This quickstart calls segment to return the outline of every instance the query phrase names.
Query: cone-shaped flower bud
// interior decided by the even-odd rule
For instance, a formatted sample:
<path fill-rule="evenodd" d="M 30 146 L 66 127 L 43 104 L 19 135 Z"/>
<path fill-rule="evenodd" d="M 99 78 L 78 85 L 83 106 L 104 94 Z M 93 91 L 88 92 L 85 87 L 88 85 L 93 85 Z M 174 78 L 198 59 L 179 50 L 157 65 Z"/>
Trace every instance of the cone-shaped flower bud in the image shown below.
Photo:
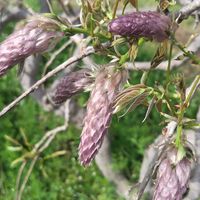
<path fill-rule="evenodd" d="M 85 89 L 91 84 L 92 84 L 93 80 L 88 69 L 83 69 L 78 71 L 72 72 L 62 78 L 57 85 L 55 89 L 55 93 L 53 97 L 54 98 L 52 98 L 55 104 L 60 104 L 64 102 L 69 98 L 76 94 L 81 92 Z"/>
<path fill-rule="evenodd" d="M 110 73 L 107 69 L 103 69 L 97 74 L 93 90 L 92 90 L 87 106 L 87 113 L 84 120 L 84 125 L 81 136 L 81 141 L 79 147 L 79 159 L 82 165 L 86 166 L 89 165 L 94 158 L 102 144 L 105 135 L 111 122 L 112 115 L 113 109 L 113 103 L 121 83 L 125 80 L 126 76 L 127 75 L 125 71 L 111 72 Z"/>
<path fill-rule="evenodd" d="M 168 38 L 168 34 L 171 23 L 171 21 L 169 17 L 161 14 L 157 12 L 150 11 L 148 12 L 135 12 L 121 16 L 120 16 L 112 21 L 109 25 L 109 31 L 114 34 L 124 36 L 126 36 L 138 38 L 142 37 L 160 42 Z"/>
<path fill-rule="evenodd" d="M 175 161 L 177 157 L 177 150 L 174 148 L 168 151 L 166 156 L 161 162 L 158 168 L 157 175 L 156 185 L 153 200 L 181 200 L 183 196 L 187 189 L 191 171 L 191 163 L 189 159 L 185 157 L 181 160 L 176 163 Z"/>
<path fill-rule="evenodd" d="M 0 44 L 0 76 L 1 76 L 6 73 L 6 71 L 14 65 L 23 61 L 24 59 L 32 54 L 39 53 L 41 53 L 48 50 L 54 45 L 58 38 L 62 37 L 63 33 L 61 32 L 58 24 L 57 21 L 41 16 L 37 16 L 37 18 L 31 18 L 24 27 L 14 32 L 6 39 Z"/>

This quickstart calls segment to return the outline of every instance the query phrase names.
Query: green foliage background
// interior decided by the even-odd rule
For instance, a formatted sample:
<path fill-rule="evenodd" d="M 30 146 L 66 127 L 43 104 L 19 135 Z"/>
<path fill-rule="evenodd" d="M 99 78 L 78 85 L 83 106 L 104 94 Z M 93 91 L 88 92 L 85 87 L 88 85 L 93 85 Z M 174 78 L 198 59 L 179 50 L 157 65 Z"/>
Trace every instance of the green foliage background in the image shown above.
<path fill-rule="evenodd" d="M 67 154 L 63 156 L 44 161 L 40 160 L 36 165 L 34 169 L 24 193 L 23 199 L 30 200 L 110 200 L 122 199 L 116 194 L 114 186 L 103 177 L 94 162 L 90 168 L 82 168 L 77 159 L 77 150 L 80 138 L 80 130 L 77 130 L 72 123 L 67 131 L 57 135 L 52 144 L 41 156 L 45 156 L 59 150 L 66 150 Z M 21 152 L 11 151 L 9 149 L 10 143 L 5 139 L 5 135 L 8 135 L 23 143 L 23 139 L 22 132 L 26 135 L 30 143 L 30 146 L 35 144 L 42 137 L 45 132 L 63 124 L 63 119 L 51 113 L 45 112 L 39 106 L 30 96 L 20 103 L 17 107 L 0 119 L 0 200 L 10 200 L 14 198 L 16 178 L 19 166 L 11 167 L 11 162 L 22 154 Z M 143 155 L 145 150 L 161 132 L 162 126 L 158 126 L 162 122 L 162 118 L 154 109 L 149 118 L 145 123 L 141 124 L 147 108 L 142 107 L 138 107 L 135 111 L 128 114 L 122 118 L 114 117 L 112 125 L 110 128 L 109 135 L 111 142 L 111 149 L 113 161 L 113 170 L 121 170 L 125 175 L 129 179 L 134 183 L 138 180 Z M 0 108 L 2 108 L 18 96 L 22 91 L 17 76 L 17 69 L 12 69 L 8 74 L 0 79 Z M 151 60 L 155 47 L 150 44 L 146 44 L 140 49 L 137 60 Z M 165 75 L 163 71 L 154 71 L 151 75 L 149 79 L 148 85 L 153 85 L 156 81 L 164 79 Z M 0 37 L 0 42 L 13 31 L 14 22 L 7 25 Z M 192 103 L 191 108 L 188 112 L 191 118 L 195 116 L 199 102 L 197 97 Z M 139 83 L 141 76 L 141 72 L 135 72 L 131 74 L 130 82 L 134 84 Z M 27 0 L 26 3 L 36 10 L 40 9 L 36 1 Z M 54 64 L 55 66 L 67 58 L 64 52 Z M 85 102 L 85 96 L 80 97 L 82 102 Z M 97 57 L 96 60 L 100 62 L 101 59 Z"/>

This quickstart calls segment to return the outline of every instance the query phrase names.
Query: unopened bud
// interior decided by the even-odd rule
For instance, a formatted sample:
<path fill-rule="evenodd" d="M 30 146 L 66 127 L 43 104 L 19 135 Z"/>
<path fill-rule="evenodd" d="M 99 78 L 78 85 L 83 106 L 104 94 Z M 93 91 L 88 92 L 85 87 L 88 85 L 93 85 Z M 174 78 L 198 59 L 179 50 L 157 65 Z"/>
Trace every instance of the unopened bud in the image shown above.
<path fill-rule="evenodd" d="M 6 39 L 0 44 L 0 76 L 4 75 L 8 69 L 9 69 L 14 65 L 23 61 L 24 59 L 32 54 L 39 53 L 49 50 L 58 38 L 62 38 L 63 34 L 60 30 L 59 26 L 55 20 L 47 18 L 42 16 L 38 16 L 37 18 L 30 19 L 26 25 L 22 28 L 14 32 Z"/>
<path fill-rule="evenodd" d="M 109 30 L 111 33 L 123 36 L 133 37 L 137 38 L 137 39 L 142 37 L 147 38 L 151 40 L 155 40 L 159 42 L 161 42 L 168 38 L 168 35 L 169 29 L 171 25 L 171 21 L 169 17 L 161 14 L 157 12 L 150 11 L 148 12 L 135 12 L 121 16 L 120 16 L 112 21 L 109 25 Z"/>
<path fill-rule="evenodd" d="M 105 134 L 106 134 L 111 122 L 113 109 L 113 105 L 116 95 L 123 80 L 126 75 L 126 72 L 122 71 L 115 72 L 111 72 L 111 74 L 108 70 L 104 69 L 97 74 L 94 87 L 91 93 L 87 106 L 87 113 L 84 120 L 84 125 L 81 136 L 81 141 L 79 147 L 79 159 L 82 165 L 86 166 L 89 165 L 94 158 L 102 144 Z"/>
<path fill-rule="evenodd" d="M 174 158 L 177 158 L 177 151 L 174 147 L 167 152 L 166 156 L 161 162 L 158 168 L 157 175 L 156 185 L 153 200 L 181 200 L 188 187 L 189 177 L 190 179 L 191 167 L 191 163 L 189 159 L 185 157 L 176 163 Z"/>
<path fill-rule="evenodd" d="M 83 69 L 78 71 L 72 72 L 69 74 L 63 77 L 59 82 L 56 87 L 54 97 L 53 95 L 53 100 L 55 104 L 60 104 L 64 102 L 68 99 L 72 97 L 74 95 L 81 92 L 89 86 L 93 81 L 92 77 L 90 75 L 90 71 L 87 69 Z"/>

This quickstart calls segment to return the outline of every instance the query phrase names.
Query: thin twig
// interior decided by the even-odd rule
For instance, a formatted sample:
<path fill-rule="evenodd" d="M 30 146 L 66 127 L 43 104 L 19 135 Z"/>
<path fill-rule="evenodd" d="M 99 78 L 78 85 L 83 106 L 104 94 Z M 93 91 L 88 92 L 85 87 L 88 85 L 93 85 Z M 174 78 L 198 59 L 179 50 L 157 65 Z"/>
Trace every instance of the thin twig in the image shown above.
<path fill-rule="evenodd" d="M 44 69 L 42 76 L 43 77 L 46 73 L 47 69 L 52 63 L 58 55 L 72 43 L 72 40 L 67 41 L 69 42 L 64 43 L 64 45 L 63 45 L 57 50 L 53 53 L 47 63 L 45 64 Z"/>
<path fill-rule="evenodd" d="M 54 69 L 47 73 L 44 77 L 39 80 L 32 86 L 17 98 L 7 106 L 0 112 L 0 117 L 1 117 L 5 114 L 15 106 L 28 95 L 35 90 L 46 81 L 50 78 L 54 76 L 59 72 L 63 70 L 72 64 L 94 53 L 95 53 L 96 50 L 92 47 L 87 47 L 85 51 L 80 55 L 76 56 L 74 56 L 70 58 L 66 61 Z"/>

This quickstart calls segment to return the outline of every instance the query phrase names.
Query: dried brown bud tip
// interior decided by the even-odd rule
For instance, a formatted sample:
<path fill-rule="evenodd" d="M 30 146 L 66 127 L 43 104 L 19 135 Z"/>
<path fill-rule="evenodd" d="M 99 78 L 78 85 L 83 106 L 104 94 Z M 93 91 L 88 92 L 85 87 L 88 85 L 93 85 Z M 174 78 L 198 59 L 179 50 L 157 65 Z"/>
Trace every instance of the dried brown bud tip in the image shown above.
<path fill-rule="evenodd" d="M 177 163 L 174 163 L 177 157 L 177 150 L 174 148 L 168 151 L 165 158 L 162 160 L 158 168 L 157 175 L 156 185 L 153 200 L 181 200 L 183 196 L 187 189 L 191 171 L 191 163 L 189 159 L 185 157 Z"/>
<path fill-rule="evenodd" d="M 120 86 L 121 82 L 125 79 L 126 73 L 121 71 L 117 72 L 110 72 L 106 69 L 103 69 L 97 74 L 94 87 L 91 93 L 87 106 L 87 113 L 84 120 L 84 125 L 81 136 L 81 141 L 79 147 L 79 160 L 83 166 L 89 165 L 94 158 L 102 144 L 105 135 L 111 122 L 112 115 L 113 109 L 113 103 Z"/>
<path fill-rule="evenodd" d="M 26 25 L 22 28 L 14 32 L 5 40 L 0 44 L 0 76 L 4 75 L 8 69 L 9 69 L 14 65 L 23 61 L 24 59 L 32 54 L 39 53 L 41 53 L 48 50 L 55 42 L 55 40 L 63 36 L 63 33 L 61 32 L 59 27 L 56 21 L 42 16 L 38 16 L 30 19 Z"/>
<path fill-rule="evenodd" d="M 120 16 L 112 21 L 109 25 L 109 31 L 114 34 L 124 36 L 126 36 L 138 38 L 142 37 L 147 38 L 151 40 L 155 40 L 159 42 L 161 42 L 168 38 L 168 36 L 167 32 L 168 32 L 171 25 L 171 21 L 169 17 L 161 14 L 157 12 L 150 11 L 148 12 L 134 12 L 126 15 Z"/>
<path fill-rule="evenodd" d="M 54 97 L 53 95 L 53 100 L 55 104 L 60 104 L 64 102 L 69 98 L 76 94 L 81 92 L 89 86 L 93 81 L 91 76 L 90 75 L 90 70 L 86 69 L 81 69 L 83 70 L 76 71 L 69 74 L 65 76 L 61 79 L 56 87 Z"/>

